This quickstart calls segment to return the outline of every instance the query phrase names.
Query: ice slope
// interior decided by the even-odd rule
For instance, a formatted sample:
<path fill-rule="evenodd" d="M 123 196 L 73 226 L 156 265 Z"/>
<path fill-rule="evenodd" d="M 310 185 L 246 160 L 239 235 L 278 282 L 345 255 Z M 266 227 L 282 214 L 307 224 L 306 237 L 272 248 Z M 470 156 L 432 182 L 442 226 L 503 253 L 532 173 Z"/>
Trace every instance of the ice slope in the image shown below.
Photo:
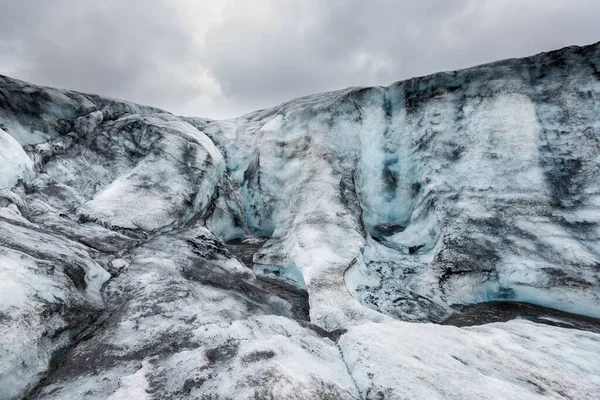
<path fill-rule="evenodd" d="M 499 299 L 525 301 L 591 316 L 600 316 L 600 43 L 399 82 L 386 87 L 354 88 L 313 95 L 227 121 L 178 117 L 161 110 L 114 99 L 36 86 L 0 75 L 0 398 L 136 398 L 277 399 L 482 398 L 594 398 L 600 388 L 595 360 L 600 355 L 599 334 L 517 320 L 469 329 L 413 322 L 440 322 L 453 312 L 451 305 Z M 242 238 L 258 247 L 250 269 L 223 242 Z"/>

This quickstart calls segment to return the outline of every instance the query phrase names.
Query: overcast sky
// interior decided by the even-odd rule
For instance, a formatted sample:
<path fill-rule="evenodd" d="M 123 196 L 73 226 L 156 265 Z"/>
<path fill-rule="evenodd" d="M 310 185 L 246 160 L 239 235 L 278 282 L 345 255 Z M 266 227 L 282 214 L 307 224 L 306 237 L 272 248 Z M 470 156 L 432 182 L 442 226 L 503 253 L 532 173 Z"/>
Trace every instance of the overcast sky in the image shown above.
<path fill-rule="evenodd" d="M 107 95 L 161 107 L 178 114 L 222 118 L 236 116 L 303 95 L 353 86 L 386 85 L 396 81 L 439 71 L 456 69 L 505 58 L 525 56 L 574 44 L 583 45 L 600 41 L 600 0 L 234 0 L 0 0 L 0 73 L 35 83 Z"/>

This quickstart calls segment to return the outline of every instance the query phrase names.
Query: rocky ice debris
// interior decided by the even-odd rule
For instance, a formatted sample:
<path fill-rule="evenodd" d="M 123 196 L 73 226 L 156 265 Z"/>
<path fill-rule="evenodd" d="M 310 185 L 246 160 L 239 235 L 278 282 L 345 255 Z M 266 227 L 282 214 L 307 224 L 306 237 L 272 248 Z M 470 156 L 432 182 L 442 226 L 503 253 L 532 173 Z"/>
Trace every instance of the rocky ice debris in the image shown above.
<path fill-rule="evenodd" d="M 0 398 L 63 399 L 185 398 L 214 399 L 595 398 L 599 392 L 600 304 L 600 43 L 398 82 L 387 87 L 353 88 L 310 96 L 226 121 L 177 117 L 162 110 L 98 96 L 40 87 L 0 75 Z M 518 306 L 521 301 L 555 309 Z"/>

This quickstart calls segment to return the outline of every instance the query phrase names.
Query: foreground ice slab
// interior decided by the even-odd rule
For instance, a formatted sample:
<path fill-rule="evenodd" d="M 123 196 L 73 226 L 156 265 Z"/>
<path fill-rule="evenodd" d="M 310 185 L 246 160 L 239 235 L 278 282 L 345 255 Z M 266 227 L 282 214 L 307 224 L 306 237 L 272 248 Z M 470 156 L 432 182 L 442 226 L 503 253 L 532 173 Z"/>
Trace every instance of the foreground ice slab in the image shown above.
<path fill-rule="evenodd" d="M 600 335 L 593 333 L 534 324 L 528 321 L 515 320 L 510 322 L 469 328 L 459 328 L 429 324 L 415 324 L 396 322 L 389 324 L 366 324 L 352 328 L 341 338 L 339 343 L 350 371 L 362 395 L 366 399 L 542 399 L 546 398 L 569 399 L 597 399 L 600 383 L 600 365 L 596 362 L 600 351 Z"/>
<path fill-rule="evenodd" d="M 107 310 L 95 324 L 93 334 L 80 343 L 34 393 L 33 398 L 54 399 L 212 398 L 220 399 L 291 398 L 298 399 L 323 398 L 356 399 L 357 391 L 342 359 L 337 345 L 319 330 L 309 324 L 296 322 L 290 304 L 273 293 L 266 291 L 247 268 L 231 257 L 222 245 L 204 228 L 191 228 L 186 233 L 166 234 L 148 242 L 117 262 L 123 266 L 122 272 L 109 283 L 105 290 L 108 299 Z"/>
<path fill-rule="evenodd" d="M 37 86 L 0 76 L 0 398 L 79 399 L 175 398 L 186 399 L 578 398 L 595 399 L 600 392 L 599 339 L 600 322 L 554 315 L 466 328 L 414 322 L 468 321 L 451 306 L 495 300 L 523 301 L 590 316 L 600 315 L 600 43 L 399 82 L 388 87 L 353 88 L 310 96 L 227 121 L 177 117 L 161 110 L 114 99 Z"/>

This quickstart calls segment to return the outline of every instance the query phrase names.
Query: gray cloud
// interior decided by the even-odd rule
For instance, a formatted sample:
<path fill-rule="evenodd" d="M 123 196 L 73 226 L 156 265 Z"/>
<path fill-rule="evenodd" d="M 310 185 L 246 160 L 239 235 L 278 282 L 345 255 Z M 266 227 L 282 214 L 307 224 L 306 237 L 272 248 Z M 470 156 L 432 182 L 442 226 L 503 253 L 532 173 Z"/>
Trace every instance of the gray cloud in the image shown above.
<path fill-rule="evenodd" d="M 573 44 L 587 44 L 600 40 L 600 26 L 595 19 L 600 13 L 600 2 L 593 0 L 403 0 L 256 0 L 251 2 L 230 0 L 214 1 L 166 0 L 92 1 L 64 0 L 0 0 L 0 72 L 34 82 L 115 96 L 166 108 L 177 113 L 219 117 L 230 116 L 276 104 L 297 96 L 355 85 L 385 85 L 394 81 L 444 70 L 456 69 L 503 58 L 524 56 Z"/>
<path fill-rule="evenodd" d="M 29 0 L 21 1 L 1 0 L 0 7 L 4 12 L 0 16 L 0 32 L 4 40 L 4 48 L 13 48 L 12 66 L 15 75 L 34 82 L 105 94 L 176 109 L 180 105 L 197 95 L 193 82 L 194 66 L 199 65 L 196 46 L 192 38 L 181 24 L 177 10 L 170 6 L 168 0 L 147 2 L 142 0 L 122 1 Z"/>

